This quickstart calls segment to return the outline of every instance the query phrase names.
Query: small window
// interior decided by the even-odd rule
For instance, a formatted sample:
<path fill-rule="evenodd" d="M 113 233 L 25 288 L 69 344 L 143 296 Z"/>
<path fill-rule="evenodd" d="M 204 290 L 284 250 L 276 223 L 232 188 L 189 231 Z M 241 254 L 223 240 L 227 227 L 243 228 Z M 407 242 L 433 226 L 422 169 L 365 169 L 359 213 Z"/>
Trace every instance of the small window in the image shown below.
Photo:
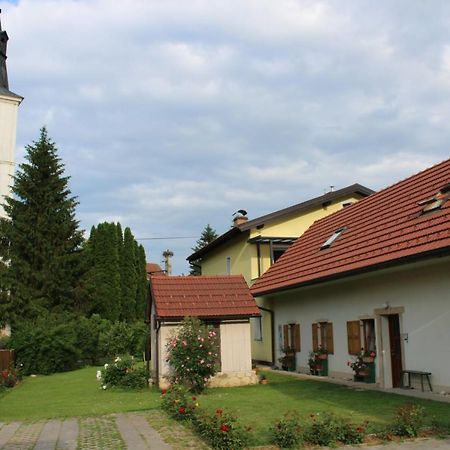
<path fill-rule="evenodd" d="M 326 350 L 328 354 L 334 354 L 333 328 L 333 324 L 330 322 L 321 322 L 317 323 L 312 323 L 312 331 L 313 351 L 317 351 L 320 349 Z"/>
<path fill-rule="evenodd" d="M 322 250 L 329 248 L 341 235 L 346 229 L 347 228 L 343 227 L 335 231 L 329 239 L 322 244 L 321 249 Z"/>
<path fill-rule="evenodd" d="M 364 339 L 364 349 L 367 353 L 368 352 L 376 351 L 375 332 L 375 323 L 374 319 L 366 319 L 362 321 L 363 325 Z"/>
<path fill-rule="evenodd" d="M 226 259 L 226 273 L 227 275 L 231 275 L 231 258 L 229 255 Z"/>
<path fill-rule="evenodd" d="M 262 327 L 262 317 L 255 317 L 251 319 L 253 334 L 253 339 L 256 341 L 261 341 L 263 340 Z"/>
<path fill-rule="evenodd" d="M 289 247 L 289 245 L 274 245 L 272 248 L 272 259 L 273 263 L 275 263 Z"/>
<path fill-rule="evenodd" d="M 300 325 L 298 324 L 291 323 L 283 325 L 283 349 L 290 348 L 295 350 L 295 352 L 301 352 L 300 333 Z"/>
<path fill-rule="evenodd" d="M 445 186 L 434 196 L 428 199 L 418 202 L 419 205 L 424 206 L 422 210 L 422 215 L 439 209 L 449 200 L 450 196 L 450 183 Z"/>

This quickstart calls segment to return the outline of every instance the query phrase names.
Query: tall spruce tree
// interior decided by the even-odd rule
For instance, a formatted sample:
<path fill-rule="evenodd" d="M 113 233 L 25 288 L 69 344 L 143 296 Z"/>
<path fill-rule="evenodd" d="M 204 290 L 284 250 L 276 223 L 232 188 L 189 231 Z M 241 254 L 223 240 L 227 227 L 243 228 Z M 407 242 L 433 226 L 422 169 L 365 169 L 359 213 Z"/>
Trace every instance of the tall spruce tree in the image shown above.
<path fill-rule="evenodd" d="M 122 320 L 130 322 L 136 319 L 136 294 L 138 281 L 136 267 L 136 261 L 135 240 L 131 232 L 130 228 L 126 227 L 124 233 L 124 237 L 122 249 L 121 267 L 120 268 L 122 291 L 122 303 L 121 312 Z"/>
<path fill-rule="evenodd" d="M 146 268 L 146 256 L 144 247 L 142 245 L 138 245 L 135 240 L 136 270 L 137 279 L 136 302 L 136 319 L 140 321 L 145 319 L 145 314 L 147 305 L 148 293 L 148 284 Z"/>
<path fill-rule="evenodd" d="M 47 312 L 69 311 L 74 307 L 76 286 L 80 268 L 80 249 L 83 239 L 78 222 L 75 218 L 76 197 L 72 197 L 68 185 L 69 177 L 64 176 L 64 166 L 57 154 L 57 148 L 48 136 L 46 129 L 42 127 L 39 140 L 26 147 L 26 161 L 20 165 L 17 174 L 13 179 L 12 196 L 5 198 L 5 211 L 8 217 L 0 220 L 0 255 L 4 264 L 1 273 L 1 296 L 0 316 L 14 324 L 21 319 L 34 319 Z"/>
<path fill-rule="evenodd" d="M 193 252 L 197 252 L 199 250 L 203 248 L 217 238 L 218 236 L 217 232 L 208 224 L 207 224 L 201 234 L 199 239 L 196 242 L 196 246 L 191 249 Z M 201 275 L 201 271 L 197 261 L 192 261 L 194 262 L 190 262 L 190 275 Z"/>

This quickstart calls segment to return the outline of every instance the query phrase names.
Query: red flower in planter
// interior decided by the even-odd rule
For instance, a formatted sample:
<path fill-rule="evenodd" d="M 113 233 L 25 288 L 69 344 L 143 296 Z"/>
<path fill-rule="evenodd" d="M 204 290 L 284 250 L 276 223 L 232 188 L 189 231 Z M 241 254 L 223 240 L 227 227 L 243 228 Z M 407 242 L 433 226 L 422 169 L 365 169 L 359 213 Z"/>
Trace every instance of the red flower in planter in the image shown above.
<path fill-rule="evenodd" d="M 223 432 L 228 432 L 230 430 L 230 426 L 226 424 L 222 424 L 220 428 L 220 431 Z"/>
<path fill-rule="evenodd" d="M 181 414 L 185 414 L 186 410 L 184 407 L 180 407 L 178 410 L 179 413 Z"/>

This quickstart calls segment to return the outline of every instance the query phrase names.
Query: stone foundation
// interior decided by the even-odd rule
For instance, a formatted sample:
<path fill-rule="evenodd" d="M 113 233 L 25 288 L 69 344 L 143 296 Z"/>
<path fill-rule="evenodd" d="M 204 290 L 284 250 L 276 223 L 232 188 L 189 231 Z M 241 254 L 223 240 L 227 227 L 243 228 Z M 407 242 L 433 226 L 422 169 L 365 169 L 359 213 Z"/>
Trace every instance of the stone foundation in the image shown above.
<path fill-rule="evenodd" d="M 258 384 L 259 379 L 254 370 L 246 372 L 228 372 L 224 373 L 220 372 L 212 378 L 208 384 L 208 387 L 231 387 L 244 386 L 249 385 Z"/>
<path fill-rule="evenodd" d="M 207 386 L 212 388 L 221 387 L 231 387 L 244 386 L 249 385 L 258 384 L 259 380 L 258 376 L 256 375 L 255 371 L 252 370 L 247 372 L 225 372 L 227 373 L 220 372 L 213 377 L 209 382 Z M 159 381 L 159 389 L 166 389 L 170 387 L 170 384 L 167 378 L 161 377 Z"/>

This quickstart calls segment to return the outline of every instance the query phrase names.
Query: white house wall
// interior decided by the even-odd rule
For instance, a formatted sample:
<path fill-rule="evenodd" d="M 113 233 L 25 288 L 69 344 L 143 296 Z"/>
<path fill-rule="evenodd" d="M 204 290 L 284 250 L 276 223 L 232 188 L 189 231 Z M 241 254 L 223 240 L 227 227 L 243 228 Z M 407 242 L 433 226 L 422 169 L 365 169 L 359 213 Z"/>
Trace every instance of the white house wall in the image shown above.
<path fill-rule="evenodd" d="M 279 325 L 290 323 L 299 323 L 301 336 L 301 352 L 297 354 L 297 366 L 302 371 L 308 371 L 308 353 L 312 348 L 312 333 L 311 326 L 313 322 L 329 321 L 333 323 L 334 355 L 329 355 L 329 374 L 336 377 L 351 378 L 353 373 L 346 363 L 353 358 L 348 354 L 347 321 L 369 318 L 375 318 L 377 350 L 377 380 L 383 387 L 391 387 L 389 337 L 385 313 L 400 311 L 400 331 L 402 338 L 403 369 L 426 371 L 432 372 L 432 382 L 435 390 L 450 390 L 450 258 L 440 258 L 433 261 L 404 265 L 400 268 L 381 270 L 360 276 L 322 284 L 312 287 L 286 291 L 281 294 L 274 294 L 268 297 L 275 312 L 276 331 Z M 277 359 L 282 356 L 280 351 L 282 343 L 278 332 L 275 332 Z"/>

